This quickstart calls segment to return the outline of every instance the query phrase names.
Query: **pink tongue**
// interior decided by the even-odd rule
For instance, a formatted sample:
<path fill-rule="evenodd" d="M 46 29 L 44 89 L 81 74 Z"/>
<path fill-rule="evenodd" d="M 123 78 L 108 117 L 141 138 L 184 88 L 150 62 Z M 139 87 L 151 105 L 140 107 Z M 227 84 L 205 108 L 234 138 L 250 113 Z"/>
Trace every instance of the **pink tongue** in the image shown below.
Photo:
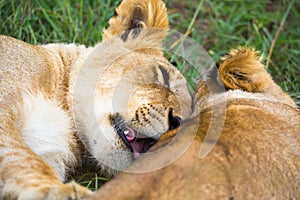
<path fill-rule="evenodd" d="M 134 140 L 136 136 L 134 131 L 130 128 L 127 126 L 126 125 L 127 130 L 125 130 L 129 132 L 126 134 L 126 139 L 130 142 Z"/>
<path fill-rule="evenodd" d="M 130 127 L 126 126 L 127 130 L 129 131 L 126 135 L 127 140 L 129 141 L 131 145 L 133 150 L 134 156 L 135 159 L 139 157 L 140 155 L 140 153 L 138 152 L 140 152 L 142 148 L 142 144 L 140 144 L 134 141 L 135 137 L 136 139 L 136 135 L 134 131 L 134 129 L 133 131 Z"/>

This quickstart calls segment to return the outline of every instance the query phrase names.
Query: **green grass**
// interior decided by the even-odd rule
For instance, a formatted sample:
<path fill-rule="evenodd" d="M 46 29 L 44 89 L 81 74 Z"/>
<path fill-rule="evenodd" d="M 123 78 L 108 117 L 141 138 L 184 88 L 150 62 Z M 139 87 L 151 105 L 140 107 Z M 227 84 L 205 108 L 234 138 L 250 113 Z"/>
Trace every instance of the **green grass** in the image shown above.
<path fill-rule="evenodd" d="M 268 66 L 268 70 L 272 75 L 275 81 L 287 92 L 291 95 L 300 107 L 300 27 L 299 23 L 300 17 L 300 5 L 299 1 L 288 0 L 278 1 L 263 0 L 257 1 L 229 1 L 216 0 L 212 1 L 204 1 L 192 27 L 191 37 L 201 44 L 210 54 L 216 61 L 231 48 L 241 45 L 249 45 L 254 47 L 262 52 L 267 64 L 268 56 L 273 40 L 276 41 L 274 47 Z M 185 33 L 190 21 L 195 15 L 196 7 L 203 1 L 187 1 L 183 2 L 178 0 L 172 1 L 168 1 L 171 23 L 171 28 Z M 276 40 L 274 38 L 282 22 L 282 28 Z"/>
<path fill-rule="evenodd" d="M 204 1 L 200 0 L 196 1 L 190 0 L 186 1 L 174 0 L 166 0 L 169 11 L 171 28 L 181 32 L 186 33 L 204 47 L 210 54 L 214 60 L 218 60 L 221 56 L 231 48 L 240 45 L 249 45 L 261 50 L 267 60 L 268 55 L 277 30 L 279 29 L 281 22 L 284 22 L 282 28 L 274 46 L 273 52 L 269 64 L 268 69 L 278 84 L 295 99 L 300 106 L 300 42 L 299 38 L 300 32 L 300 27 L 299 23 L 300 15 L 300 3 L 296 0 L 270 1 L 272 0 L 248 1 L 222 1 L 224 0 Z M 107 26 L 108 19 L 114 14 L 114 8 L 118 5 L 119 1 L 107 0 L 108 1 L 100 0 L 79 0 L 75 1 L 65 0 L 54 0 L 50 1 L 44 0 L 23 0 L 19 1 L 13 0 L 0 0 L 0 33 L 12 36 L 33 44 L 37 44 L 53 42 L 59 42 L 68 43 L 73 42 L 88 45 L 93 45 L 101 40 L 102 29 Z M 181 60 L 177 60 L 176 64 L 180 65 Z M 289 6 L 292 8 L 288 11 Z"/>
<path fill-rule="evenodd" d="M 93 191 L 95 191 L 100 188 L 99 187 L 111 179 L 106 177 L 96 172 L 92 172 L 88 170 L 85 170 L 84 172 L 79 175 L 75 177 L 76 182 L 77 182 Z M 94 171 L 96 170 L 91 170 Z"/>
<path fill-rule="evenodd" d="M 275 44 L 268 68 L 277 83 L 294 98 L 300 107 L 300 27 L 299 23 L 300 17 L 300 3 L 296 0 L 273 1 L 269 0 L 251 1 L 232 1 L 216 0 L 212 1 L 192 0 L 183 1 L 179 0 L 167 0 L 170 23 L 172 29 L 188 35 L 204 47 L 216 61 L 231 48 L 240 45 L 250 45 L 263 52 L 266 62 L 273 42 Z M 75 1 L 65 0 L 19 0 L 0 0 L 0 33 L 18 38 L 29 43 L 36 44 L 55 42 L 69 43 L 73 42 L 88 45 L 93 45 L 101 40 L 102 29 L 107 26 L 108 19 L 114 14 L 114 9 L 120 1 L 106 0 L 79 0 Z M 102 178 L 95 174 L 85 174 L 77 179 L 92 189 L 97 189 Z M 174 59 L 174 64 L 181 65 L 181 59 Z M 282 28 L 276 39 L 275 35 L 282 23 Z M 193 75 L 188 80 L 193 80 Z"/>
<path fill-rule="evenodd" d="M 27 0 L 22 0 L 18 1 L 14 0 L 2 0 L 0 3 L 1 16 L 0 33 L 3 34 L 12 36 L 33 44 L 55 42 L 60 42 L 67 43 L 74 42 L 88 45 L 92 45 L 101 40 L 102 28 L 106 26 L 109 18 L 114 15 L 114 7 L 117 6 L 118 1 L 92 1 L 80 0 L 76 1 L 60 0 L 54 0 L 50 1 L 44 0 L 35 0 L 31 1 Z"/>

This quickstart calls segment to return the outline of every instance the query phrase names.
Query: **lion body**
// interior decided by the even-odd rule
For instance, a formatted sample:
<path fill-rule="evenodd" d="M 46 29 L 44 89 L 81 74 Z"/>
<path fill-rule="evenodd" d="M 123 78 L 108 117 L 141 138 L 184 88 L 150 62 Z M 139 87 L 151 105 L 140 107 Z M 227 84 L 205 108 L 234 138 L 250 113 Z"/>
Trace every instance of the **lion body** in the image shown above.
<path fill-rule="evenodd" d="M 203 158 L 198 157 L 211 120 L 211 110 L 207 110 L 201 113 L 200 123 L 198 117 L 181 125 L 183 133 L 164 153 L 151 157 L 145 157 L 132 166 L 132 171 L 142 168 L 147 164 L 169 157 L 171 153 L 177 149 L 182 148 L 184 143 L 193 140 L 191 145 L 178 160 L 165 168 L 142 174 L 122 173 L 105 185 L 94 195 L 87 199 L 129 199 L 255 199 L 299 199 L 299 170 L 300 166 L 299 155 L 299 144 L 300 140 L 299 133 L 300 127 L 299 123 L 300 117 L 299 110 L 283 104 L 274 103 L 263 100 L 257 102 L 246 99 L 227 101 L 226 118 L 224 126 L 218 141 L 208 155 Z M 223 112 L 222 108 L 215 107 L 214 112 Z M 156 144 L 163 146 L 169 141 L 166 140 Z M 284 113 L 278 114 L 277 108 L 284 109 Z M 291 121 L 286 118 L 287 115 L 294 119 Z M 198 130 L 196 136 L 192 133 Z M 119 192 L 115 192 L 116 186 Z"/>
<path fill-rule="evenodd" d="M 64 187 L 60 181 L 65 180 L 67 173 L 66 171 L 73 168 L 80 161 L 80 153 L 74 133 L 72 130 L 73 123 L 67 109 L 70 105 L 69 99 L 67 99 L 68 86 L 67 77 L 70 72 L 70 67 L 74 65 L 75 59 L 79 53 L 74 45 L 70 45 L 65 48 L 61 45 L 61 51 L 52 50 L 41 46 L 34 46 L 6 36 L 0 36 L 0 55 L 1 59 L 0 64 L 1 105 L 0 109 L 1 127 L 1 157 L 2 159 L 0 171 L 1 183 L 1 197 L 4 199 L 10 199 L 18 197 L 22 199 L 39 198 L 47 198 L 37 191 L 50 189 L 54 184 L 58 187 Z M 39 187 L 31 187 L 37 183 L 34 177 L 28 182 L 27 173 L 45 180 L 46 182 Z M 66 186 L 64 190 L 72 190 L 72 185 Z M 79 187 L 85 195 L 89 191 Z M 22 194 L 22 188 L 30 190 Z M 19 188 L 15 190 L 17 184 Z M 49 194 L 50 199 L 53 194 Z M 19 189 L 20 194 L 16 193 Z M 68 62 L 64 64 L 64 60 Z M 34 171 L 32 166 L 35 166 Z"/>

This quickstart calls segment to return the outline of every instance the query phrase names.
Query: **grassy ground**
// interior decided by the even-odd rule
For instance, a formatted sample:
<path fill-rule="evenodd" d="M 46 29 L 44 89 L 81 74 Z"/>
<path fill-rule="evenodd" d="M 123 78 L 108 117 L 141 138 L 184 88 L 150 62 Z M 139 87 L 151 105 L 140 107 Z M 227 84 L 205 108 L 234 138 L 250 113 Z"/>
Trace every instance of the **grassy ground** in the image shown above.
<path fill-rule="evenodd" d="M 226 52 L 232 47 L 239 45 L 250 45 L 255 47 L 263 52 L 269 69 L 277 83 L 286 91 L 300 104 L 300 42 L 299 38 L 300 32 L 300 27 L 299 23 L 300 17 L 300 3 L 296 0 L 284 0 L 280 1 L 270 0 L 248 1 L 233 1 L 213 0 L 215 1 L 191 0 L 184 1 L 176 0 L 165 0 L 169 8 L 170 20 L 170 24 L 172 29 L 188 34 L 205 48 L 216 61 L 220 56 Z M 54 0 L 50 1 L 44 0 L 23 0 L 19 1 L 13 0 L 0 0 L 0 33 L 18 38 L 33 44 L 55 42 L 74 42 L 88 45 L 92 45 L 101 40 L 101 36 L 102 28 L 107 26 L 107 21 L 114 13 L 114 7 L 118 5 L 119 1 L 105 0 L 87 0 Z"/>
<path fill-rule="evenodd" d="M 272 74 L 276 82 L 296 100 L 297 103 L 300 107 L 300 27 L 299 23 L 300 17 L 300 3 L 296 0 L 284 0 L 280 1 L 272 0 L 246 1 L 233 1 L 213 0 L 215 1 L 191 0 L 184 1 L 178 0 L 166 0 L 169 10 L 171 30 L 172 29 L 185 33 L 202 45 L 216 61 L 217 59 L 231 48 L 240 45 L 250 45 L 255 47 L 263 52 L 269 70 Z M 102 28 L 107 26 L 107 21 L 114 13 L 114 7 L 120 2 L 109 0 L 72 0 L 54 0 L 50 1 L 46 0 L 0 0 L 0 33 L 6 35 L 12 36 L 33 44 L 47 43 L 52 42 L 62 42 L 67 43 L 71 42 L 92 45 L 101 40 L 101 36 Z M 87 185 L 93 184 L 93 187 L 98 188 L 97 183 L 88 182 Z M 100 178 L 95 176 L 92 180 L 97 180 Z"/>

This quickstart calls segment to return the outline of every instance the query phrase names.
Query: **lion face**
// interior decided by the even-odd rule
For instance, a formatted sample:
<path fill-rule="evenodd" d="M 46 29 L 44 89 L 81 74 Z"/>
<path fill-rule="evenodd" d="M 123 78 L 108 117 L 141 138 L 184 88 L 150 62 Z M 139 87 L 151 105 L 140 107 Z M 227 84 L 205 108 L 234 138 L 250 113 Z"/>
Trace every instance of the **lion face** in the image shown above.
<path fill-rule="evenodd" d="M 97 82 L 96 87 L 94 101 L 94 111 L 91 115 L 95 116 L 93 127 L 85 137 L 85 141 L 92 154 L 99 162 L 112 168 L 119 170 L 124 168 L 130 164 L 134 158 L 138 157 L 153 145 L 165 132 L 177 128 L 180 124 L 191 112 L 192 99 L 188 89 L 186 81 L 179 71 L 161 56 L 151 56 L 132 51 L 121 56 L 110 64 L 103 72 Z"/>

